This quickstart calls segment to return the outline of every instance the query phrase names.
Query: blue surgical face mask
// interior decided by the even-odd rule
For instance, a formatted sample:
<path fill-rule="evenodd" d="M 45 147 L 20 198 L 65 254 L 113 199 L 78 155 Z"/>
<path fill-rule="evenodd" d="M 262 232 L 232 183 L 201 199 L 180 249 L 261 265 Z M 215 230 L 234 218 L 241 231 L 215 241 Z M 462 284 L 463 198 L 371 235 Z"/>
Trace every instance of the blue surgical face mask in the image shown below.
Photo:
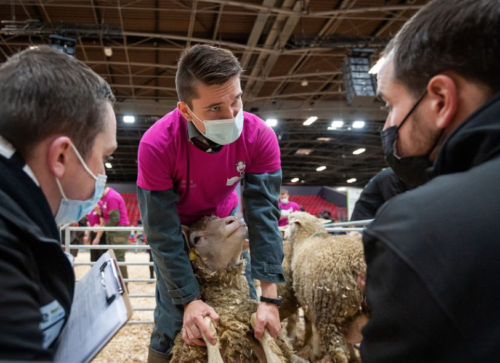
<path fill-rule="evenodd" d="M 212 120 L 203 120 L 191 111 L 188 106 L 188 109 L 198 120 L 204 124 L 205 128 L 205 132 L 203 135 L 208 139 L 220 145 L 226 145 L 231 143 L 237 140 L 240 136 L 242 132 L 243 128 L 244 117 L 243 112 L 243 108 L 242 106 L 235 118 L 230 119 Z"/>
<path fill-rule="evenodd" d="M 289 201 L 288 198 L 282 198 L 281 201 L 281 203 L 286 204 L 288 204 Z"/>
<path fill-rule="evenodd" d="M 86 164 L 76 148 L 71 143 L 71 146 L 80 162 L 84 168 L 95 180 L 95 188 L 93 197 L 87 200 L 72 200 L 67 198 L 59 181 L 56 177 L 56 182 L 59 188 L 62 197 L 58 211 L 55 217 L 56 223 L 58 225 L 64 225 L 64 224 L 77 222 L 87 214 L 91 212 L 102 196 L 104 188 L 106 183 L 107 177 L 106 175 L 99 174 L 95 176 Z"/>

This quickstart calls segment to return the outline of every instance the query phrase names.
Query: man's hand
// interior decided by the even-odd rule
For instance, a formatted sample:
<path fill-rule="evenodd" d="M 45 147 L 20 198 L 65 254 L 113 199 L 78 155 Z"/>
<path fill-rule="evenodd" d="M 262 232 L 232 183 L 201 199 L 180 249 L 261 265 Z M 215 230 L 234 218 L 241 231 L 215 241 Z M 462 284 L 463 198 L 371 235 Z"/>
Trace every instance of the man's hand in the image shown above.
<path fill-rule="evenodd" d="M 271 336 L 276 339 L 281 329 L 281 325 L 280 320 L 278 307 L 274 304 L 263 302 L 259 304 L 257 311 L 257 322 L 254 333 L 255 338 L 259 340 L 262 336 L 264 332 L 264 328 L 267 328 Z"/>
<path fill-rule="evenodd" d="M 281 329 L 281 325 L 280 320 L 278 307 L 274 304 L 266 303 L 263 302 L 259 304 L 257 311 L 257 326 L 256 324 L 254 335 L 256 339 L 260 339 L 264 332 L 264 328 L 267 328 L 271 336 L 276 339 Z M 265 281 L 261 281 L 262 296 L 273 298 L 278 298 L 277 289 L 277 284 Z"/>
<path fill-rule="evenodd" d="M 219 320 L 219 316 L 212 307 L 200 300 L 196 300 L 187 304 L 184 311 L 182 335 L 183 340 L 189 345 L 206 346 L 201 333 L 213 344 L 216 344 L 216 340 L 209 328 L 204 322 L 203 319 L 206 315 L 210 317 L 215 327 L 217 327 Z"/>

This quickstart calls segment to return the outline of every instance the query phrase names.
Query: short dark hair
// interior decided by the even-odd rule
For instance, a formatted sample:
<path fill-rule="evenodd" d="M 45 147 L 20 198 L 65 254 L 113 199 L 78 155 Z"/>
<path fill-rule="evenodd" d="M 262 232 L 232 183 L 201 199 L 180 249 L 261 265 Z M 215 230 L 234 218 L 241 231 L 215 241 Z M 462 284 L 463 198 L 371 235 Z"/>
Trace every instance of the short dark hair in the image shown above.
<path fill-rule="evenodd" d="M 34 147 L 51 135 L 61 134 L 69 137 L 85 159 L 93 148 L 96 135 L 105 130 L 105 102 L 113 104 L 115 98 L 108 84 L 85 64 L 61 52 L 46 46 L 40 46 L 24 50 L 14 55 L 0 66 L 0 135 L 12 143 L 25 159 L 29 158 Z"/>
<path fill-rule="evenodd" d="M 416 97 L 421 95 L 430 79 L 440 73 L 447 71 L 453 71 L 470 81 L 484 84 L 494 93 L 500 91 L 500 73 L 497 68 L 500 57 L 500 42 L 498 38 L 500 33 L 500 0 L 433 0 L 424 7 L 407 22 L 388 46 L 384 53 L 388 56 L 392 50 L 394 57 L 394 78 L 405 86 Z"/>
<path fill-rule="evenodd" d="M 179 100 L 186 103 L 189 107 L 193 107 L 191 101 L 199 96 L 196 88 L 199 83 L 207 85 L 221 85 L 227 82 L 234 77 L 240 75 L 243 71 L 238 60 L 231 51 L 221 48 L 219 48 L 204 44 L 197 44 L 183 51 L 179 60 L 176 76 L 176 88 Z"/>

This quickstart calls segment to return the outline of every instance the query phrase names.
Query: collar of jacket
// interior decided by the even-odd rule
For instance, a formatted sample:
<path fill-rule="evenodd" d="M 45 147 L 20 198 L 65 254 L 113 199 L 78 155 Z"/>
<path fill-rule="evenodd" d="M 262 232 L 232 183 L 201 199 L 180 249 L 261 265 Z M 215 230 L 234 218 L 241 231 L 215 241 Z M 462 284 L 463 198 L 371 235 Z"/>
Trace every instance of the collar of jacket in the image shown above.
<path fill-rule="evenodd" d="M 210 153 L 214 153 L 219 152 L 222 146 L 206 138 L 194 125 L 192 121 L 187 121 L 187 128 L 188 140 L 201 150 Z"/>
<path fill-rule="evenodd" d="M 440 149 L 435 162 L 431 170 L 432 176 L 462 172 L 470 169 L 483 163 L 500 156 L 500 93 L 498 93 L 488 101 L 465 120 L 447 137 Z"/>
<path fill-rule="evenodd" d="M 22 227 L 25 232 L 40 236 L 40 240 L 60 243 L 59 233 L 50 207 L 46 198 L 41 189 L 29 175 L 23 170 L 26 165 L 20 154 L 16 152 L 9 159 L 0 154 L 0 216 L 14 224 Z"/>

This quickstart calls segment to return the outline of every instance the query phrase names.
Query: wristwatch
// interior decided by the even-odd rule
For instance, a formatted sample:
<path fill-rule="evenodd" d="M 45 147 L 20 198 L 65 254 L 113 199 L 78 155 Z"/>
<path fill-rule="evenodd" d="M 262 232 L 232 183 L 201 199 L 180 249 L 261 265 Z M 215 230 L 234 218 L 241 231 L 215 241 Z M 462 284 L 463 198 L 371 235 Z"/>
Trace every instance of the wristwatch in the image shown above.
<path fill-rule="evenodd" d="M 274 304 L 278 306 L 279 307 L 281 306 L 283 299 L 281 296 L 279 296 L 276 298 L 270 298 L 262 296 L 260 298 L 261 303 L 262 302 L 264 302 Z"/>

